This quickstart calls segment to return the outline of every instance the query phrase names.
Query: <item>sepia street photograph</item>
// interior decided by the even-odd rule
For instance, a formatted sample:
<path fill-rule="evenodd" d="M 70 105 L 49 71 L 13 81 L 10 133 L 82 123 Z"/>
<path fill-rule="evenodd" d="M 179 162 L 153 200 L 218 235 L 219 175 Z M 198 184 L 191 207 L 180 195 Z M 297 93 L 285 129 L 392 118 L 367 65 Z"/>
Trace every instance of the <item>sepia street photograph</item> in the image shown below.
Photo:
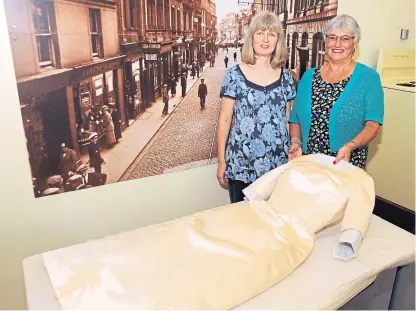
<path fill-rule="evenodd" d="M 164 174 L 217 163 L 216 130 L 221 103 L 220 90 L 227 70 L 241 62 L 241 53 L 250 21 L 259 11 L 268 10 L 278 15 L 283 25 L 289 58 L 286 64 L 297 83 L 307 69 L 323 64 L 325 58 L 323 29 L 326 23 L 337 14 L 337 0 L 260 0 L 254 1 L 222 0 L 5 0 L 6 15 L 12 51 L 22 119 L 25 135 L 34 196 L 41 197 L 76 191 L 118 182 Z"/>

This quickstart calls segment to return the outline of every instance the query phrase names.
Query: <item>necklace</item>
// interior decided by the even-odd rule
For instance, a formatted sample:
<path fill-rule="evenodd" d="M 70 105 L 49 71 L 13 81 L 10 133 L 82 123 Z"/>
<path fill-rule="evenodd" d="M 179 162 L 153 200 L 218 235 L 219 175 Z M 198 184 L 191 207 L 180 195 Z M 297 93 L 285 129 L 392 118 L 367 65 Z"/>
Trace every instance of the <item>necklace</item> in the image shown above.
<path fill-rule="evenodd" d="M 338 77 L 344 77 L 345 73 L 349 73 L 350 69 L 350 67 L 349 65 L 346 69 L 342 68 L 338 72 L 332 73 L 330 69 L 330 67 L 327 63 L 327 71 L 326 69 L 328 76 L 329 74 L 330 79 L 335 80 L 341 80 L 339 79 L 335 79 Z"/>
<path fill-rule="evenodd" d="M 328 67 L 327 72 L 329 76 L 332 80 L 335 80 L 337 76 L 340 76 L 340 72 L 332 73 L 330 69 L 329 64 Z M 341 72 L 342 74 L 342 71 Z"/>

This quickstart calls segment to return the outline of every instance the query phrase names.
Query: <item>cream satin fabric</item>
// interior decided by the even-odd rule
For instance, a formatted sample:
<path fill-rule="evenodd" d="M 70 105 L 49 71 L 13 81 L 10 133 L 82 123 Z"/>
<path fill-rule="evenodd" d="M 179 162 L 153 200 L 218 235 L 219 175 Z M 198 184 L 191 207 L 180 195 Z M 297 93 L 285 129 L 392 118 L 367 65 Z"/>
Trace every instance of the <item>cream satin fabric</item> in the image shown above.
<path fill-rule="evenodd" d="M 295 219 L 278 213 L 264 202 L 244 203 L 229 205 L 199 213 L 163 224 L 147 227 L 98 240 L 57 250 L 43 254 L 44 263 L 57 298 L 63 309 L 229 309 L 262 292 L 288 275 L 302 263 L 312 251 L 315 239 L 314 235 Z"/>
<path fill-rule="evenodd" d="M 372 210 L 371 193 L 359 177 L 368 177 L 361 169 L 337 170 L 316 161 L 313 157 L 305 156 L 267 174 L 246 191 L 261 200 L 224 206 L 198 213 L 166 223 L 147 227 L 94 241 L 53 251 L 43 254 L 44 263 L 57 298 L 63 309 L 230 309 L 246 301 L 277 283 L 296 269 L 311 253 L 315 240 L 314 232 L 342 217 L 346 206 L 353 211 Z M 351 223 L 364 225 L 358 213 Z M 361 233 L 366 231 L 366 225 L 356 227 Z"/>
<path fill-rule="evenodd" d="M 338 164 L 333 164 L 334 157 L 319 154 L 307 155 L 296 159 L 266 174 L 243 191 L 249 200 L 266 200 L 277 212 L 300 219 L 311 231 L 315 232 L 335 222 L 342 220 L 342 231 L 349 229 L 358 230 L 364 238 L 370 221 L 375 202 L 375 191 L 373 179 L 363 170 L 344 161 Z"/>

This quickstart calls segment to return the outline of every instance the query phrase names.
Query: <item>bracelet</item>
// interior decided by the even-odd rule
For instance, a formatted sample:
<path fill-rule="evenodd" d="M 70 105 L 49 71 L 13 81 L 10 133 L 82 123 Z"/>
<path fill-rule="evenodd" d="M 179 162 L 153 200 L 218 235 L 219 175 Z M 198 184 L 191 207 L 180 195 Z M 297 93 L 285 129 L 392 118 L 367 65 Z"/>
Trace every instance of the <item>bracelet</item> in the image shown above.
<path fill-rule="evenodd" d="M 302 144 L 301 140 L 295 137 L 294 137 L 292 138 L 291 139 L 291 143 L 298 143 L 299 145 L 303 145 Z"/>
<path fill-rule="evenodd" d="M 350 143 L 354 144 L 355 148 L 354 146 L 354 149 L 358 148 L 358 144 L 353 140 L 351 140 Z"/>

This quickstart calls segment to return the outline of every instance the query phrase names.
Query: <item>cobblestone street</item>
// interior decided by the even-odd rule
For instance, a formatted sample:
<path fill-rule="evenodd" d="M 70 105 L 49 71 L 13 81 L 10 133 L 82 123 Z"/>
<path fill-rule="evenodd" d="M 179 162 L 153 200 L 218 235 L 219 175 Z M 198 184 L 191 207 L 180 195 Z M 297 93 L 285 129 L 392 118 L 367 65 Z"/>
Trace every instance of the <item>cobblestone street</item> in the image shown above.
<path fill-rule="evenodd" d="M 122 177 L 121 180 L 136 179 L 165 173 L 181 169 L 185 169 L 203 165 L 210 164 L 208 160 L 217 157 L 216 142 L 215 136 L 216 132 L 216 126 L 220 109 L 220 102 L 219 93 L 226 71 L 223 60 L 226 53 L 220 50 L 216 60 L 215 66 L 206 70 L 202 77 L 207 85 L 208 93 L 206 100 L 206 109 L 201 110 L 198 95 L 198 87 L 200 80 L 196 83 L 186 96 L 153 138 L 146 147 L 138 156 Z M 229 67 L 234 65 L 232 57 L 235 49 L 229 49 L 228 56 L 230 60 Z M 238 61 L 240 57 L 240 53 L 238 51 Z"/>

